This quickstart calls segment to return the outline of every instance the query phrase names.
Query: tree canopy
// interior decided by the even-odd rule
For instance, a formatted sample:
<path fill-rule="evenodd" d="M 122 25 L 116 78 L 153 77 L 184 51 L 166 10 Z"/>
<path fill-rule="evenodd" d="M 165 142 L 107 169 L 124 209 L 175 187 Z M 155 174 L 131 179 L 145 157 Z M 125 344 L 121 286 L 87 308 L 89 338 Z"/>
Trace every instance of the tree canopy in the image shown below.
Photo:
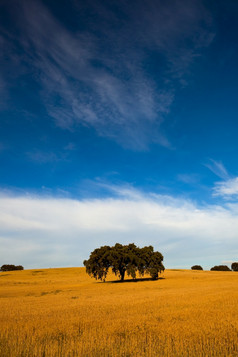
<path fill-rule="evenodd" d="M 193 270 L 203 270 L 203 268 L 199 265 L 195 265 L 190 268 Z"/>
<path fill-rule="evenodd" d="M 9 271 L 20 270 L 24 270 L 23 266 L 20 265 L 18 266 L 11 264 L 5 264 L 3 265 L 2 265 L 0 270 L 3 271 Z"/>
<path fill-rule="evenodd" d="M 162 263 L 163 259 L 163 255 L 159 252 L 155 252 L 153 246 L 148 246 L 141 248 L 138 247 L 133 243 L 126 245 L 122 245 L 116 242 L 115 246 L 103 246 L 94 250 L 90 255 L 89 259 L 83 262 L 86 268 L 88 274 L 96 279 L 105 280 L 110 267 L 114 274 L 120 277 L 120 280 L 123 281 L 125 277 L 125 273 L 135 279 L 137 271 L 142 277 L 145 273 L 149 273 L 153 280 L 158 278 L 158 274 L 165 269 Z"/>
<path fill-rule="evenodd" d="M 217 265 L 219 266 L 215 266 L 210 269 L 212 271 L 231 271 L 231 270 L 228 266 L 224 265 Z"/>
<path fill-rule="evenodd" d="M 238 262 L 233 262 L 231 265 L 231 269 L 234 271 L 238 271 Z"/>

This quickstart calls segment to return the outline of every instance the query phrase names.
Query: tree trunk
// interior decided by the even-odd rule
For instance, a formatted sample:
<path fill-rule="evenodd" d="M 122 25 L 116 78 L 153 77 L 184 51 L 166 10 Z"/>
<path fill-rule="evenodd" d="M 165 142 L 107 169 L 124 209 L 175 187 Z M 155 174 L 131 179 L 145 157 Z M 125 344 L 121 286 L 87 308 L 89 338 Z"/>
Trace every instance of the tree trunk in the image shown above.
<path fill-rule="evenodd" d="M 125 274 L 125 270 L 124 269 L 120 271 L 121 282 L 122 281 L 124 281 Z"/>

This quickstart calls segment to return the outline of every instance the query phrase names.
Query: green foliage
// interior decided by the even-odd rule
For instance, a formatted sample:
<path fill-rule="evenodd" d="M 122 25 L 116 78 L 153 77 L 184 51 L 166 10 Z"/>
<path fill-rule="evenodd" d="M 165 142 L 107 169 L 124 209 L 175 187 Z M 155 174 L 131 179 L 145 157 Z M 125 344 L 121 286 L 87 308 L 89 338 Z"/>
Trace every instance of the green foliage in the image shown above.
<path fill-rule="evenodd" d="M 110 257 L 111 251 L 111 247 L 107 246 L 103 246 L 103 247 L 95 249 L 90 255 L 90 256 L 89 260 L 86 260 L 82 263 L 85 265 L 87 273 L 92 276 L 96 279 L 103 280 L 105 280 L 106 277 L 109 269 L 111 265 L 110 266 L 111 255 Z"/>
<path fill-rule="evenodd" d="M 203 268 L 199 265 L 195 265 L 190 268 L 193 270 L 203 270 Z"/>
<path fill-rule="evenodd" d="M 231 265 L 232 270 L 234 271 L 238 271 L 238 262 L 233 262 Z"/>
<path fill-rule="evenodd" d="M 16 266 L 12 264 L 8 265 L 10 264 L 6 264 L 2 265 L 0 270 L 3 271 L 9 271 L 20 270 L 24 270 L 23 266 L 19 265 L 20 266 Z"/>
<path fill-rule="evenodd" d="M 224 265 L 218 265 L 220 266 L 215 266 L 210 269 L 212 271 L 231 271 L 231 270 L 228 266 Z"/>
<path fill-rule="evenodd" d="M 105 281 L 109 268 L 112 268 L 113 273 L 120 276 L 121 281 L 123 281 L 126 273 L 134 279 L 136 278 L 137 271 L 142 276 L 146 273 L 150 274 L 153 279 L 157 279 L 159 273 L 165 269 L 162 263 L 163 257 L 161 253 L 155 252 L 152 246 L 148 246 L 143 248 L 139 248 L 133 243 L 127 245 L 123 245 L 116 243 L 114 247 L 103 246 L 94 250 L 90 255 L 89 259 L 83 262 L 86 268 L 87 273 L 97 279 Z"/>

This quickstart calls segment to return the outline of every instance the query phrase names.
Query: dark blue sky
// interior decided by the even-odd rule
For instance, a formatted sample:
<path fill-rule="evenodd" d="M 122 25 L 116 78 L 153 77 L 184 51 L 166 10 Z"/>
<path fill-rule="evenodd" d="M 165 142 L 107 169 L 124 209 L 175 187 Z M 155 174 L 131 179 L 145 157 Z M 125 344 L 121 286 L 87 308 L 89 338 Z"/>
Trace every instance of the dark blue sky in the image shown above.
<path fill-rule="evenodd" d="M 238 188 L 238 168 L 237 164 L 238 148 L 238 109 L 237 105 L 238 61 L 238 5 L 237 1 L 200 1 L 196 0 L 142 1 L 79 1 L 1 0 L 0 7 L 0 189 L 3 198 L 42 200 L 46 199 L 75 202 L 118 202 L 122 199 L 132 200 L 153 197 L 177 201 L 166 208 L 192 203 L 195 210 L 220 209 L 233 216 L 237 206 Z M 128 240 L 115 229 L 112 234 L 119 239 Z M 211 238 L 209 228 L 202 228 L 206 231 L 208 243 Z M 54 264 L 71 264 L 62 258 Z M 167 241 L 174 235 L 163 231 Z M 147 244 L 147 240 L 140 238 L 137 243 Z M 232 259 L 228 250 L 226 259 Z M 8 213 L 16 218 L 17 213 Z M 5 213 L 5 200 L 2 207 Z M 186 215 L 181 218 L 185 223 Z"/>

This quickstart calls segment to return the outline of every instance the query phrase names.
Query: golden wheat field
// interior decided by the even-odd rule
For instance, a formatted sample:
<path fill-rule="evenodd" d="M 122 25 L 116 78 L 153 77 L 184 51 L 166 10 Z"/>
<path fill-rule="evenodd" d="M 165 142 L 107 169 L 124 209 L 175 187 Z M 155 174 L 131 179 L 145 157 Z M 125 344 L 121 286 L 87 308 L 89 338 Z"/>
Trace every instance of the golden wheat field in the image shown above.
<path fill-rule="evenodd" d="M 238 356 L 238 272 L 214 272 L 179 270 L 166 270 L 162 278 L 156 281 L 146 281 L 115 283 L 115 277 L 110 275 L 105 283 L 98 282 L 86 275 L 84 268 L 62 268 L 57 269 L 30 270 L 0 273 L 0 357 L 55 356 L 219 356 Z"/>

